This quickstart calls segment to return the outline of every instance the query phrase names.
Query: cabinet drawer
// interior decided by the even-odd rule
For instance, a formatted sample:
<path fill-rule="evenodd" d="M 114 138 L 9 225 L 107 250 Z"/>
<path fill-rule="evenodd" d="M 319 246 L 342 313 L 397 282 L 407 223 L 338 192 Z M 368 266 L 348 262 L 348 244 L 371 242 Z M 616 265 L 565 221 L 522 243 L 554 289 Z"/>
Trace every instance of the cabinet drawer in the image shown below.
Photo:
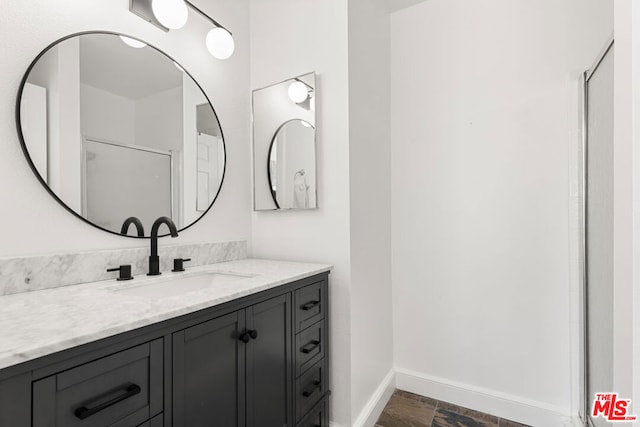
<path fill-rule="evenodd" d="M 312 365 L 325 356 L 325 331 L 324 322 L 320 321 L 296 335 L 296 346 L 295 350 L 296 354 L 296 376 L 298 376 L 308 369 Z"/>
<path fill-rule="evenodd" d="M 295 427 L 329 427 L 328 410 L 328 394 L 318 403 L 314 407 Z"/>
<path fill-rule="evenodd" d="M 296 381 L 296 420 L 299 420 L 306 414 L 321 400 L 328 388 L 326 383 L 328 378 L 326 371 L 326 367 L 325 358 L 312 367 Z"/>
<path fill-rule="evenodd" d="M 163 427 L 164 425 L 164 414 L 160 414 L 149 420 L 139 425 L 138 427 Z"/>
<path fill-rule="evenodd" d="M 324 317 L 326 309 L 326 295 L 324 282 L 319 282 L 304 287 L 295 291 L 294 303 L 295 309 L 295 332 L 301 331 Z"/>
<path fill-rule="evenodd" d="M 50 426 L 81 427 L 92 426 L 135 427 L 162 412 L 163 386 L 163 340 L 159 339 L 85 364 L 43 379 L 33 383 L 33 427 Z"/>

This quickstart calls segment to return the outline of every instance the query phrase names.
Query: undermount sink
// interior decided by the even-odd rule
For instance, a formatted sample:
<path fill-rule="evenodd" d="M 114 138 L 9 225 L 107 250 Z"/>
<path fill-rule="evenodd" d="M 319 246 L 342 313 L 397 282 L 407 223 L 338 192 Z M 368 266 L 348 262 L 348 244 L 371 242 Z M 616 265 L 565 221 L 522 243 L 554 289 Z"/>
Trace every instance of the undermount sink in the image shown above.
<path fill-rule="evenodd" d="M 250 278 L 251 276 L 228 273 L 212 272 L 207 272 L 200 274 L 171 278 L 159 281 L 153 281 L 136 286 L 135 284 L 114 290 L 116 292 L 120 294 L 145 297 L 150 298 L 159 298 L 170 297 L 203 290 L 211 290 L 217 288 L 222 288 L 230 284 Z"/>

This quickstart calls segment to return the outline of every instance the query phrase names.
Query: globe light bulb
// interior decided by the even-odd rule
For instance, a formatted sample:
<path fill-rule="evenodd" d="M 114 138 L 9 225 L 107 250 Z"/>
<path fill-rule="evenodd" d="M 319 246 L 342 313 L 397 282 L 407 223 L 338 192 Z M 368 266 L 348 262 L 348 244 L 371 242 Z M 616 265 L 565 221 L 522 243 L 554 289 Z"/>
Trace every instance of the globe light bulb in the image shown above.
<path fill-rule="evenodd" d="M 308 97 L 308 91 L 307 86 L 303 83 L 299 81 L 295 81 L 289 85 L 288 91 L 288 95 L 290 99 L 294 102 L 298 104 L 305 101 Z"/>
<path fill-rule="evenodd" d="M 146 46 L 147 46 L 147 44 L 138 40 L 128 37 L 121 35 L 120 34 L 120 39 L 126 44 L 131 47 L 136 48 L 142 48 Z"/>
<path fill-rule="evenodd" d="M 206 47 L 213 57 L 223 60 L 228 58 L 233 54 L 235 47 L 234 39 L 230 33 L 225 29 L 217 26 L 208 32 L 206 38 Z"/>
<path fill-rule="evenodd" d="M 188 17 L 188 8 L 184 0 L 152 0 L 152 10 L 159 23 L 170 29 L 177 29 L 181 28 L 186 24 Z"/>

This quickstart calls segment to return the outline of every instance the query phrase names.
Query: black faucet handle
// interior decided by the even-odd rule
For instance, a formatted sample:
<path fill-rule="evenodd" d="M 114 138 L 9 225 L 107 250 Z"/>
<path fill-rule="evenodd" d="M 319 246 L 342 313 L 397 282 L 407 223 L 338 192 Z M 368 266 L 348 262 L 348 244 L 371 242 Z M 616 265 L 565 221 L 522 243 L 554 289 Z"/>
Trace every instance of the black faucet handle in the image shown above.
<path fill-rule="evenodd" d="M 175 258 L 174 261 L 174 267 L 172 271 L 173 272 L 180 272 L 185 271 L 184 266 L 184 262 L 192 261 L 191 260 L 191 258 L 184 259 L 182 258 Z"/>
<path fill-rule="evenodd" d="M 105 271 L 110 272 L 119 271 L 119 277 L 116 279 L 119 281 L 129 280 L 133 279 L 132 275 L 131 274 L 131 265 L 123 265 L 119 266 L 121 267 L 108 269 Z"/>

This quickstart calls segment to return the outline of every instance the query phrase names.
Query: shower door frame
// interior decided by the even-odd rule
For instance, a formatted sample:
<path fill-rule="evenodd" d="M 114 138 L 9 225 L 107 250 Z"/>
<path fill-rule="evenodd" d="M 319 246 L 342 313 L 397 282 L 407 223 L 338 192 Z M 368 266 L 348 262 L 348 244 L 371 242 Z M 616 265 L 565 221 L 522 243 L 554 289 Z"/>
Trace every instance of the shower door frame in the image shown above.
<path fill-rule="evenodd" d="M 589 69 L 584 72 L 581 77 L 582 109 L 581 131 L 582 135 L 581 148 L 582 154 L 581 163 L 582 204 L 581 208 L 582 224 L 581 248 L 583 265 L 582 274 L 582 349 L 582 373 L 580 382 L 581 396 L 579 415 L 585 426 L 594 427 L 590 417 L 590 399 L 588 387 L 589 382 L 588 319 L 588 254 L 587 250 L 588 234 L 587 226 L 588 222 L 588 140 L 588 108 L 589 94 L 588 85 L 589 81 L 607 55 L 613 47 L 615 42 L 614 35 L 611 35 Z"/>

